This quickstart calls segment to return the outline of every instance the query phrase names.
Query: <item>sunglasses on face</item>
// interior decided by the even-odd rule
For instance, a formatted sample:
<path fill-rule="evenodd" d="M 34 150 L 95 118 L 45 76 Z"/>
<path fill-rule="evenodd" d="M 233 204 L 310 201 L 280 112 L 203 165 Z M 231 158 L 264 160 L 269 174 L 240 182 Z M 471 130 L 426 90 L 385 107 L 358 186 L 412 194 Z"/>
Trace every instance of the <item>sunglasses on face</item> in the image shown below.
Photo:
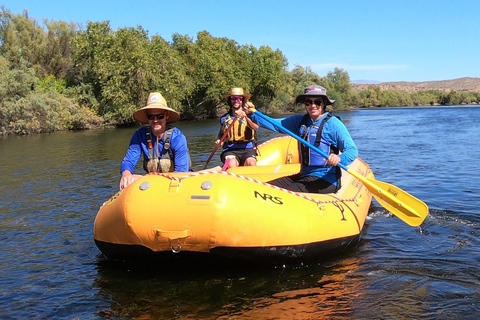
<path fill-rule="evenodd" d="M 319 99 L 312 100 L 310 99 L 306 99 L 304 102 L 305 106 L 307 106 L 307 107 L 314 104 L 318 106 L 322 106 L 320 105 L 324 102 L 323 101 L 320 97 Z"/>
<path fill-rule="evenodd" d="M 243 97 L 231 97 L 231 101 L 242 101 L 243 99 Z"/>
<path fill-rule="evenodd" d="M 152 120 L 156 119 L 160 120 L 164 119 L 165 115 L 166 114 L 147 114 L 147 116 L 148 120 Z"/>

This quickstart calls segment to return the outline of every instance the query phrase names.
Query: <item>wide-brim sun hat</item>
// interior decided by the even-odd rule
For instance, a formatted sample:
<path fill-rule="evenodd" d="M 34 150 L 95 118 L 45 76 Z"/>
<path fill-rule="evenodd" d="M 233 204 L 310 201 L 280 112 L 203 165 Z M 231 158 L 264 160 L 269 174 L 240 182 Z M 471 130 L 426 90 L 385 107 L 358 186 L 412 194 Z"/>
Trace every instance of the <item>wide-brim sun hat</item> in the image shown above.
<path fill-rule="evenodd" d="M 311 98 L 317 96 L 319 96 L 324 97 L 323 98 L 325 105 L 331 105 L 336 101 L 329 98 L 328 97 L 326 93 L 326 89 L 323 87 L 319 85 L 310 85 L 305 88 L 304 94 L 301 94 L 296 97 L 295 103 L 302 103 L 304 102 L 306 98 Z"/>
<path fill-rule="evenodd" d="M 167 106 L 167 102 L 161 94 L 157 92 L 149 93 L 146 106 L 141 108 L 134 112 L 133 117 L 135 120 L 141 123 L 148 124 L 149 122 L 147 116 L 147 109 L 159 109 L 164 110 L 167 118 L 167 123 L 172 123 L 180 120 L 180 115 L 176 110 L 172 109 Z"/>
<path fill-rule="evenodd" d="M 242 96 L 246 98 L 244 99 L 248 99 L 252 96 L 251 95 L 250 93 L 244 93 L 244 92 L 243 88 L 232 88 L 228 94 L 223 94 L 223 97 L 227 99 L 231 96 Z"/>

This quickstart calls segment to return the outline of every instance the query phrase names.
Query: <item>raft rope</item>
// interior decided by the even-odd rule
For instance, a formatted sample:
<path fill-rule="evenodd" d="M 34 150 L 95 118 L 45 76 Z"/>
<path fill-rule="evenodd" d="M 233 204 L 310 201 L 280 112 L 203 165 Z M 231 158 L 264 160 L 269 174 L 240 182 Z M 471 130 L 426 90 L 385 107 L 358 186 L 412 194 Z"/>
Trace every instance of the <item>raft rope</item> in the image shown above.
<path fill-rule="evenodd" d="M 325 200 L 321 201 L 310 197 L 300 193 L 296 192 L 267 183 L 254 179 L 233 173 L 225 171 L 209 170 L 204 170 L 202 171 L 194 172 L 181 177 L 176 177 L 172 176 L 167 173 L 151 172 L 146 175 L 159 175 L 163 177 L 167 178 L 171 180 L 178 180 L 180 184 L 182 180 L 191 177 L 209 174 L 224 174 L 243 179 L 280 190 L 302 198 L 316 203 L 318 208 L 321 209 L 328 203 L 347 202 L 353 202 L 357 204 L 356 195 L 354 198 L 344 199 L 339 199 Z"/>

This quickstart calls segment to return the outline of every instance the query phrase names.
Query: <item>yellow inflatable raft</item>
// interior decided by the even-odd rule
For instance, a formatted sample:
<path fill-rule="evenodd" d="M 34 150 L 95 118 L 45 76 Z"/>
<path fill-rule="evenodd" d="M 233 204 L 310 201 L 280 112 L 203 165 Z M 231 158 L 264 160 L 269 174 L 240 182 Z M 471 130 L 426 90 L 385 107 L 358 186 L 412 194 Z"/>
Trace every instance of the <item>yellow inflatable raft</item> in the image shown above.
<path fill-rule="evenodd" d="M 259 146 L 258 166 L 252 167 L 239 167 L 222 172 L 219 168 L 189 173 L 148 174 L 112 197 L 101 206 L 94 223 L 94 238 L 98 247 L 109 259 L 138 260 L 155 256 L 165 260 L 193 256 L 201 256 L 279 262 L 319 260 L 340 252 L 358 241 L 372 200 L 372 195 L 357 178 L 344 172 L 342 178 L 342 187 L 336 194 L 314 194 L 298 193 L 272 186 L 265 182 L 279 177 L 296 173 L 300 170 L 297 141 L 287 136 L 270 140 Z M 373 174 L 368 165 L 358 158 L 348 168 L 368 178 L 373 178 Z"/>

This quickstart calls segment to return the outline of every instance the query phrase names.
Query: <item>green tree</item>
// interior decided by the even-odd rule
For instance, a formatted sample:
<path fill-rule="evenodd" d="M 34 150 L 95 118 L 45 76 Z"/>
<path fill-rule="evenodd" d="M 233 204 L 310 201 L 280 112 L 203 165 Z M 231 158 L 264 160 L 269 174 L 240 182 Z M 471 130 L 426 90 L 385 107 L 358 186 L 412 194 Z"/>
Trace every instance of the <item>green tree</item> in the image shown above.
<path fill-rule="evenodd" d="M 33 89 L 38 82 L 38 78 L 33 70 L 24 59 L 20 59 L 17 68 L 13 68 L 11 62 L 4 57 L 0 57 L 0 135 L 17 134 L 29 134 L 68 129 L 85 129 L 100 125 L 103 121 L 88 109 L 75 104 L 74 102 L 50 87 L 45 85 L 45 90 L 35 90 Z M 52 75 L 51 79 L 55 79 Z"/>
<path fill-rule="evenodd" d="M 367 90 L 362 92 L 360 96 L 360 102 L 362 106 L 370 107 L 371 106 L 375 107 L 380 106 L 380 88 L 376 86 L 370 85 Z"/>
<path fill-rule="evenodd" d="M 447 93 L 443 92 L 440 94 L 439 103 L 443 105 L 455 105 L 460 104 L 461 100 L 461 96 L 454 90 L 449 90 L 451 91 Z"/>
<path fill-rule="evenodd" d="M 2 6 L 0 14 L 0 53 L 11 61 L 14 67 L 20 67 L 22 60 L 28 61 L 35 71 L 41 77 L 52 74 L 57 78 L 64 78 L 72 66 L 71 54 L 72 52 L 70 43 L 76 32 L 76 25 L 60 21 L 53 21 L 43 20 L 47 31 L 36 20 L 29 17 L 27 10 L 23 10 L 23 14 L 12 14 Z"/>
<path fill-rule="evenodd" d="M 131 114 L 146 100 L 146 93 L 151 87 L 151 79 L 155 76 L 149 51 L 150 43 L 147 32 L 140 27 L 134 28 L 121 28 L 115 32 L 110 29 L 108 21 L 101 23 L 89 23 L 85 32 L 79 33 L 75 40 L 75 64 L 78 69 L 76 83 L 90 83 L 94 89 L 94 94 L 100 105 L 99 114 L 116 123 L 132 122 Z"/>
<path fill-rule="evenodd" d="M 35 88 L 37 92 L 41 92 L 44 93 L 49 92 L 53 92 L 64 93 L 66 88 L 66 83 L 65 79 L 57 80 L 54 75 L 49 75 L 39 80 Z"/>
<path fill-rule="evenodd" d="M 349 74 L 345 71 L 343 69 L 335 68 L 333 72 L 328 72 L 326 76 L 322 82 L 323 86 L 327 89 L 327 93 L 330 98 L 335 99 L 335 109 L 340 110 L 345 108 L 345 104 L 351 102 L 352 98 L 352 89 Z"/>
<path fill-rule="evenodd" d="M 293 92 L 291 100 L 291 110 L 295 112 L 302 111 L 304 106 L 294 105 L 295 97 L 300 94 L 303 94 L 306 87 L 313 84 L 319 84 L 322 82 L 322 78 L 319 75 L 312 71 L 310 67 L 303 67 L 297 64 L 294 69 L 290 72 L 289 77 L 291 80 L 291 86 L 293 86 Z"/>
<path fill-rule="evenodd" d="M 349 73 L 343 70 L 344 69 L 335 68 L 333 72 L 328 72 L 324 80 L 325 87 L 327 90 L 332 90 L 338 93 L 343 95 L 347 95 L 351 92 L 352 88 L 350 81 Z"/>
<path fill-rule="evenodd" d="M 0 21 L 0 42 L 1 46 L 0 50 L 1 54 L 10 60 L 14 68 L 21 68 L 24 61 L 28 61 L 36 71 L 41 71 L 41 53 L 43 53 L 46 47 L 46 34 L 42 27 L 38 24 L 36 20 L 32 19 L 28 16 L 28 11 L 24 9 L 23 14 L 12 14 L 2 6 Z"/>
<path fill-rule="evenodd" d="M 151 38 L 147 53 L 147 63 L 149 73 L 143 99 L 141 103 L 145 102 L 149 92 L 160 91 L 167 101 L 168 105 L 178 111 L 182 111 L 182 101 L 189 90 L 190 82 L 187 76 L 184 60 L 178 51 L 173 49 L 171 45 L 160 36 L 156 35 Z"/>
<path fill-rule="evenodd" d="M 38 74 L 41 76 L 52 75 L 59 79 L 65 79 L 72 70 L 73 66 L 72 53 L 73 55 L 72 41 L 76 35 L 77 31 L 77 26 L 73 23 L 67 23 L 63 21 L 55 21 L 43 20 L 47 30 L 46 45 L 45 50 L 41 56 L 41 64 L 43 70 Z"/>
<path fill-rule="evenodd" d="M 193 117 L 216 117 L 218 108 L 221 103 L 221 94 L 226 92 L 232 86 L 244 86 L 245 82 L 241 70 L 237 67 L 238 55 L 238 49 L 235 41 L 224 38 L 218 38 L 212 37 L 207 31 L 202 31 L 197 34 L 197 41 L 193 44 L 192 39 L 178 35 L 174 36 L 173 48 L 184 54 L 184 59 L 186 67 L 186 74 L 192 85 L 188 87 L 185 97 L 183 101 L 184 107 L 183 111 Z"/>
<path fill-rule="evenodd" d="M 103 100 L 102 91 L 103 83 L 101 79 L 104 72 L 102 64 L 106 59 L 105 57 L 106 51 L 110 49 L 114 40 L 114 35 L 110 27 L 108 22 L 89 22 L 85 30 L 80 30 L 72 41 L 74 49 L 73 60 L 74 70 L 67 79 L 68 86 L 74 86 L 84 84 L 88 84 L 91 88 L 92 94 L 99 102 Z M 102 115 L 109 111 L 102 107 L 97 112 Z"/>
<path fill-rule="evenodd" d="M 418 106 L 433 105 L 437 103 L 438 103 L 438 93 L 439 92 L 430 90 L 428 91 L 420 91 L 411 93 L 410 96 L 412 100 L 412 105 Z"/>
<path fill-rule="evenodd" d="M 273 51 L 269 46 L 262 46 L 257 50 L 254 46 L 250 45 L 248 49 L 248 53 L 246 62 L 248 81 L 249 81 L 252 95 L 252 101 L 259 107 L 267 107 L 273 99 L 280 88 L 285 85 L 287 78 L 285 74 L 285 70 L 287 66 L 287 60 L 279 50 Z"/>
<path fill-rule="evenodd" d="M 313 84 L 318 84 L 323 81 L 319 75 L 312 71 L 310 67 L 304 67 L 296 65 L 294 69 L 291 71 L 292 79 L 295 84 L 295 90 L 294 94 L 296 95 L 303 94 L 306 87 Z"/>
<path fill-rule="evenodd" d="M 147 32 L 140 27 L 135 28 L 122 28 L 115 32 L 110 45 L 100 57 L 101 64 L 98 70 L 99 79 L 102 84 L 102 98 L 101 102 L 104 107 L 104 112 L 108 113 L 118 121 L 123 122 L 129 122 L 132 114 L 140 105 L 145 103 L 146 97 L 145 93 L 150 89 L 149 82 L 154 76 L 150 67 L 150 62 L 148 51 L 150 44 Z"/>
<path fill-rule="evenodd" d="M 33 91 L 34 87 L 38 81 L 38 78 L 32 68 L 28 67 L 28 61 L 21 59 L 19 60 L 19 64 L 14 67 L 12 63 L 7 59 L 0 56 L 0 76 L 2 80 L 0 83 L 0 100 L 3 101 L 10 99 L 18 99 L 26 96 Z"/>

